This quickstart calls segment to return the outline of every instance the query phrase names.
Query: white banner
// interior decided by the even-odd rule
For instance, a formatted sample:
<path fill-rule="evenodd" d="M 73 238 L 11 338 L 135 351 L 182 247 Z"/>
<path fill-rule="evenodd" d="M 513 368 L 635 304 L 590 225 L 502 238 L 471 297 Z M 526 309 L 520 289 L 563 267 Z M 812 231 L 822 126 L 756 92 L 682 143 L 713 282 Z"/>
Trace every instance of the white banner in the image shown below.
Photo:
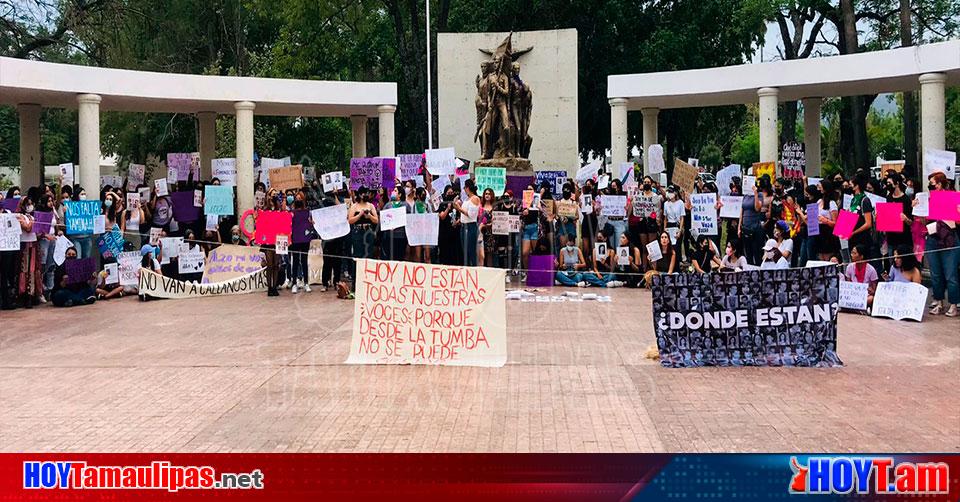
<path fill-rule="evenodd" d="M 227 281 L 222 282 L 205 284 L 196 282 L 186 282 L 166 277 L 144 268 L 140 270 L 140 278 L 138 286 L 139 294 L 161 298 L 176 299 L 251 293 L 266 291 L 267 287 L 266 270 L 261 270 L 251 274 Z"/>
<path fill-rule="evenodd" d="M 478 267 L 467 268 L 404 262 L 394 262 L 360 259 L 357 263 L 356 295 L 351 346 L 346 364 L 416 364 L 462 366 L 503 367 L 507 358 L 504 270 Z"/>

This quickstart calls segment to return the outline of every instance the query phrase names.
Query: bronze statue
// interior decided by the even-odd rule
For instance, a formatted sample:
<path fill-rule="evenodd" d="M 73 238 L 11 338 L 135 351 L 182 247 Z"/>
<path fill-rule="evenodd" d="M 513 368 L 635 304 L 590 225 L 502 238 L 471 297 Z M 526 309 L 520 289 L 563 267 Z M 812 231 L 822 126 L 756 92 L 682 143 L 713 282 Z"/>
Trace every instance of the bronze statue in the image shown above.
<path fill-rule="evenodd" d="M 532 92 L 520 77 L 520 66 L 516 59 L 533 48 L 513 52 L 512 47 L 512 32 L 495 51 L 482 51 L 491 55 L 491 59 L 481 64 L 481 73 L 476 77 L 477 95 L 475 101 L 477 112 L 477 121 L 475 141 L 479 141 L 481 153 L 480 159 L 526 159 L 529 154 L 532 139 L 529 135 L 530 120 L 532 109 Z M 529 166 L 529 162 L 510 162 L 514 167 L 523 164 Z"/>

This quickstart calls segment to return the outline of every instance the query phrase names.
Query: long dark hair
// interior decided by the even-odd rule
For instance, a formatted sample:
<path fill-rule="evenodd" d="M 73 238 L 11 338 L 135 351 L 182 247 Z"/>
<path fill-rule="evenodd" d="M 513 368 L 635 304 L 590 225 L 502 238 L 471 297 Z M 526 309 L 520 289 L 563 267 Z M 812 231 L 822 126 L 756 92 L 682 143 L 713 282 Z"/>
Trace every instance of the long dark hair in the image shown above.
<path fill-rule="evenodd" d="M 899 245 L 895 250 L 896 253 L 901 260 L 901 271 L 907 271 L 919 269 L 919 262 L 910 245 Z"/>

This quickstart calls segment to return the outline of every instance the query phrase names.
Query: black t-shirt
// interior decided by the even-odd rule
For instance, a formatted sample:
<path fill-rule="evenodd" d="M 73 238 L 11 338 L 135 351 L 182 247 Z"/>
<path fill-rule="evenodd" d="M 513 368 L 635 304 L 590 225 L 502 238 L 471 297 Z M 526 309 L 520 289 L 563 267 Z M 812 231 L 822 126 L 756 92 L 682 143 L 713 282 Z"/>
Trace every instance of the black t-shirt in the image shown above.
<path fill-rule="evenodd" d="M 711 248 L 709 247 L 705 249 L 699 248 L 695 252 L 693 258 L 699 264 L 700 268 L 704 272 L 708 272 L 712 271 L 714 254 Z"/>
<path fill-rule="evenodd" d="M 887 232 L 886 235 L 888 245 L 893 246 L 912 243 L 912 236 L 910 224 L 904 222 L 901 226 L 901 232 Z M 902 207 L 901 211 L 908 217 L 912 217 L 912 202 L 909 196 L 904 194 L 899 197 L 888 197 L 888 202 L 895 203 L 899 203 Z"/>
<path fill-rule="evenodd" d="M 863 195 L 858 208 L 854 211 L 858 214 L 858 219 L 854 231 L 862 226 L 866 223 L 865 214 L 874 212 L 874 208 L 872 200 L 864 194 Z M 857 244 L 864 244 L 872 246 L 873 240 L 871 234 L 872 230 L 868 229 L 854 235 L 849 240 L 851 247 Z"/>

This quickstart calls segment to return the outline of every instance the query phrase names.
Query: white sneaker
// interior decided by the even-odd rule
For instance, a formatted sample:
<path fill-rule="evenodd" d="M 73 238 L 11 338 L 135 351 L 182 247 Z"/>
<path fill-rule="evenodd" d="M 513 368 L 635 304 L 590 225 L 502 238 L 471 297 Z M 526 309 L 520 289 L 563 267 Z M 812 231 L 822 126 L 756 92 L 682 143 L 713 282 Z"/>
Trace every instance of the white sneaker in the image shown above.
<path fill-rule="evenodd" d="M 613 280 L 615 281 L 610 281 L 607 285 L 608 288 L 618 288 L 623 286 L 623 281 L 619 281 Z"/>
<path fill-rule="evenodd" d="M 929 311 L 928 313 L 931 315 L 939 315 L 943 313 L 943 308 L 941 303 L 937 302 Z"/>
<path fill-rule="evenodd" d="M 577 283 L 577 287 L 583 288 L 587 287 L 587 283 L 585 281 L 581 281 Z"/>
<path fill-rule="evenodd" d="M 291 286 L 291 281 L 288 279 L 286 279 L 284 283 L 281 286 L 282 289 L 289 289 Z"/>
<path fill-rule="evenodd" d="M 955 304 L 951 304 L 950 306 L 944 315 L 948 317 L 957 317 L 958 315 L 958 306 Z"/>
<path fill-rule="evenodd" d="M 309 283 L 307 283 L 303 285 L 303 290 L 308 293 L 312 292 L 312 289 L 310 287 Z"/>
<path fill-rule="evenodd" d="M 293 294 L 297 294 L 299 290 L 298 284 L 293 284 L 291 288 L 291 293 Z"/>

